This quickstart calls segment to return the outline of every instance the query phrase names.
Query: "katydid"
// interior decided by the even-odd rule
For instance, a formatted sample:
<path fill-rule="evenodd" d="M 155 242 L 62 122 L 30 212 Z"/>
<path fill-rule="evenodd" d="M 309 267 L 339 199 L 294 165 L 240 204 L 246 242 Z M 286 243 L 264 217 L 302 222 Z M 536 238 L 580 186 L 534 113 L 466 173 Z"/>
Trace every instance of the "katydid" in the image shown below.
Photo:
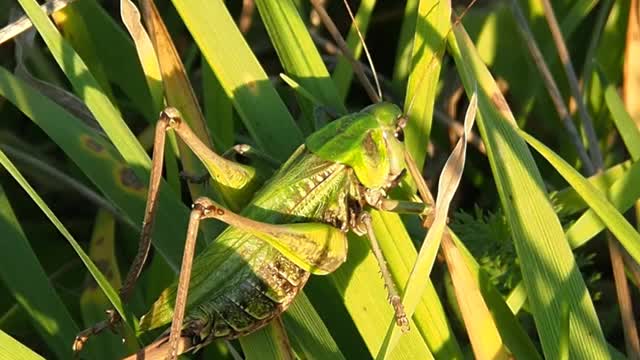
<path fill-rule="evenodd" d="M 406 163 L 411 159 L 403 144 L 403 132 L 407 119 L 399 108 L 391 103 L 379 102 L 358 112 L 341 117 L 309 136 L 276 173 L 249 199 L 244 195 L 253 193 L 263 180 L 253 168 L 232 162 L 216 154 L 205 146 L 182 120 L 179 111 L 169 107 L 161 113 L 156 130 L 149 194 L 141 238 L 141 249 L 121 290 L 121 296 L 126 298 L 139 275 L 149 248 L 161 172 L 166 131 L 172 130 L 188 145 L 206 166 L 212 177 L 212 183 L 221 190 L 224 206 L 208 198 L 199 198 L 193 204 L 186 236 L 186 241 L 179 281 L 165 290 L 141 319 L 140 330 L 145 331 L 171 324 L 170 330 L 157 341 L 143 350 L 145 358 L 163 357 L 175 358 L 183 352 L 198 350 L 215 339 L 234 339 L 262 328 L 288 308 L 311 274 L 322 275 L 332 273 L 347 259 L 347 231 L 367 236 L 381 271 L 398 326 L 408 331 L 409 321 L 373 231 L 368 209 L 429 214 L 431 204 L 415 203 L 388 199 L 388 191 L 396 186 L 408 171 L 415 180 L 422 181 L 416 167 Z M 211 218 L 230 224 L 194 261 L 193 256 L 200 221 Z M 85 331 L 76 338 L 74 348 L 80 349 L 87 337 L 115 323 L 118 319 L 114 312 L 111 319 Z"/>
<path fill-rule="evenodd" d="M 257 330 L 286 310 L 311 274 L 329 274 L 347 259 L 346 231 L 350 230 L 369 237 L 389 292 L 389 300 L 394 308 L 398 325 L 407 328 L 408 322 L 398 295 L 374 236 L 367 207 L 388 210 L 399 205 L 397 201 L 387 202 L 387 190 L 396 185 L 406 171 L 402 139 L 405 120 L 400 109 L 391 103 L 379 103 L 338 119 L 310 136 L 256 195 L 239 215 L 206 198 L 195 200 L 189 223 L 182 273 L 191 274 L 186 280 L 165 290 L 140 322 L 141 330 L 148 330 L 172 323 L 170 344 L 181 351 L 197 349 L 218 338 L 233 339 Z M 156 148 L 153 158 L 154 165 L 161 163 L 165 129 L 172 129 L 201 157 L 211 152 L 198 153 L 201 148 L 175 109 L 169 108 L 162 112 L 158 125 Z M 215 218 L 231 225 L 193 262 L 193 268 L 189 269 L 199 222 L 207 218 Z M 186 304 L 187 313 L 183 320 L 185 305 L 174 299 L 184 299 L 188 288 L 189 294 Z M 152 200 L 158 185 L 151 183 L 150 190 Z M 424 205 L 410 204 L 405 208 L 424 209 Z M 152 176 L 152 180 L 159 182 L 159 176 Z"/>

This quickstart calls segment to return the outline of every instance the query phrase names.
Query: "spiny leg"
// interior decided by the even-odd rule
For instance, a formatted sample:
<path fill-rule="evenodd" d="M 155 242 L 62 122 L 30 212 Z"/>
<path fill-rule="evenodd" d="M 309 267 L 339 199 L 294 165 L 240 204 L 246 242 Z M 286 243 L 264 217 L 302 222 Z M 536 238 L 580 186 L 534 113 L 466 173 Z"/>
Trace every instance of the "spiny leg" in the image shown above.
<path fill-rule="evenodd" d="M 384 211 L 397 213 L 416 214 L 424 216 L 429 216 L 433 209 L 430 205 L 420 202 L 416 202 L 399 200 L 387 199 L 385 198 L 380 201 L 380 203 L 373 207 L 377 208 L 376 209 Z"/>
<path fill-rule="evenodd" d="M 367 212 L 362 212 L 359 218 L 360 222 L 364 225 L 372 250 L 377 261 L 386 287 L 388 291 L 389 301 L 393 307 L 395 312 L 396 324 L 401 327 L 403 331 L 409 331 L 409 321 L 404 311 L 401 299 L 396 289 L 395 283 L 392 278 L 385 259 L 383 255 L 373 229 L 371 215 Z"/>
<path fill-rule="evenodd" d="M 228 192 L 222 194 L 227 206 L 234 208 L 240 208 L 245 200 L 239 194 L 243 191 L 249 192 L 253 187 L 257 187 L 256 174 L 251 168 L 226 160 L 208 148 L 182 120 L 180 113 L 177 109 L 169 107 L 161 112 L 156 127 L 154 138 L 154 149 L 146 207 L 138 250 L 131 267 L 125 278 L 119 293 L 124 302 L 129 298 L 145 264 L 151 245 L 151 235 L 157 209 L 157 201 L 162 171 L 166 133 L 170 129 L 175 130 L 177 134 L 187 145 L 205 164 L 208 170 L 216 173 L 216 180 L 225 186 Z M 107 328 L 113 329 L 120 320 L 120 316 L 114 311 L 110 309 L 108 320 L 99 323 L 79 333 L 74 342 L 73 347 L 74 351 L 80 351 L 90 336 L 97 334 Z"/>
<path fill-rule="evenodd" d="M 178 345 L 181 334 L 186 306 L 194 254 L 198 231 L 199 223 L 211 209 L 202 204 L 202 202 L 199 198 L 194 204 L 191 212 L 188 226 L 183 255 L 174 308 L 173 316 L 168 343 L 169 349 L 169 353 L 168 357 L 173 360 L 177 358 L 178 354 Z"/>
<path fill-rule="evenodd" d="M 147 200 L 140 239 L 136 255 L 128 272 L 119 293 L 120 298 L 125 302 L 128 300 L 133 290 L 148 256 L 151 244 L 151 234 L 153 227 L 157 205 L 157 196 L 159 188 L 162 171 L 166 133 L 168 126 L 168 118 L 163 110 L 156 126 L 154 138 L 154 149 L 148 191 Z M 80 352 L 90 336 L 98 334 L 107 328 L 113 329 L 117 323 L 121 320 L 119 314 L 112 309 L 107 311 L 108 319 L 80 332 L 76 337 L 72 347 L 74 352 Z"/>
<path fill-rule="evenodd" d="M 326 224 L 308 223 L 284 224 L 277 225 L 259 222 L 242 216 L 224 208 L 214 201 L 205 197 L 200 197 L 195 201 L 190 217 L 185 244 L 173 315 L 168 344 L 168 358 L 173 360 L 177 357 L 183 326 L 196 241 L 200 221 L 207 218 L 217 219 L 237 228 L 247 231 L 280 249 L 280 244 L 285 252 L 287 244 L 292 243 L 297 246 L 303 246 L 309 244 L 321 251 L 308 252 L 302 261 L 309 261 L 305 264 L 298 264 L 314 272 L 309 268 L 314 268 L 321 273 L 325 274 L 333 271 L 346 259 L 346 239 L 343 232 Z M 393 302 L 396 312 L 402 311 L 402 307 L 394 287 L 391 287 Z M 402 324 L 399 316 L 397 324 Z M 319 238 L 325 242 L 318 242 Z M 321 228 L 331 231 L 322 231 Z"/>

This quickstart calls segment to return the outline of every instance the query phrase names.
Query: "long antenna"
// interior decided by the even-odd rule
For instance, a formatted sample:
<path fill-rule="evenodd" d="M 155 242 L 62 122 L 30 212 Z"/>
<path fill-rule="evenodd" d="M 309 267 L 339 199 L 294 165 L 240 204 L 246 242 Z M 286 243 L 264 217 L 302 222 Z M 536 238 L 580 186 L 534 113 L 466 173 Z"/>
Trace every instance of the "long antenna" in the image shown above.
<path fill-rule="evenodd" d="M 428 71 L 435 64 L 435 60 L 440 57 L 440 53 L 444 53 L 446 46 L 446 39 L 453 30 L 462 20 L 466 14 L 475 3 L 478 0 L 472 0 L 465 8 L 462 13 L 458 16 L 454 14 L 456 17 L 456 19 L 443 38 L 444 39 L 439 49 L 435 52 L 426 69 L 423 75 L 418 82 L 416 88 L 420 87 L 425 79 Z M 414 94 L 408 105 L 406 113 L 410 113 L 417 95 Z"/>
<path fill-rule="evenodd" d="M 351 64 L 355 74 L 358 78 L 371 100 L 376 103 L 381 101 L 381 98 L 376 92 L 373 86 L 364 73 L 361 64 L 357 61 L 348 47 L 344 39 L 322 5 L 318 0 L 310 0 L 312 5 L 320 17 L 327 30 L 331 35 L 343 54 Z"/>
<path fill-rule="evenodd" d="M 362 32 L 361 32 L 350 7 L 347 0 L 343 0 L 345 6 L 352 21 L 353 26 L 360 40 L 364 50 L 370 67 L 371 67 L 372 75 L 373 76 L 377 91 L 380 101 L 382 100 L 383 96 L 381 88 L 375 67 L 371 56 L 363 36 Z"/>

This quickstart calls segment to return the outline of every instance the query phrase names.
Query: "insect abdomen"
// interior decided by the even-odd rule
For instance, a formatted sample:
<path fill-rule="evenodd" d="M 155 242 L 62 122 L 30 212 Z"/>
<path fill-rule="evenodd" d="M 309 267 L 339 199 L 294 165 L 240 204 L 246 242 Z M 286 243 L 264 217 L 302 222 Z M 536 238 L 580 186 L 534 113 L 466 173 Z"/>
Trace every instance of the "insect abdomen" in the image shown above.
<path fill-rule="evenodd" d="M 189 335 L 195 337 L 193 343 L 203 346 L 217 338 L 233 339 L 257 330 L 266 325 L 274 318 L 286 310 L 308 279 L 309 274 L 278 253 L 274 255 L 274 262 L 263 262 L 249 274 L 239 283 L 215 298 L 209 299 L 192 310 L 186 320 L 187 325 L 184 332 Z M 266 252 L 272 252 L 273 248 L 268 248 Z"/>
<path fill-rule="evenodd" d="M 310 274 L 294 264 L 269 244 L 244 231 L 230 227 L 217 237 L 194 261 L 187 305 L 187 314 L 183 334 L 192 336 L 196 347 L 203 346 L 215 338 L 234 338 L 257 330 L 286 309 L 306 282 Z M 308 152 L 302 146 L 241 213 L 248 218 L 274 224 L 283 224 L 299 222 L 327 222 L 337 226 L 347 220 L 346 202 L 350 178 L 349 170 L 342 165 L 325 161 Z M 175 296 L 175 285 L 164 291 L 140 324 L 142 329 L 151 329 L 165 324 L 171 321 Z"/>

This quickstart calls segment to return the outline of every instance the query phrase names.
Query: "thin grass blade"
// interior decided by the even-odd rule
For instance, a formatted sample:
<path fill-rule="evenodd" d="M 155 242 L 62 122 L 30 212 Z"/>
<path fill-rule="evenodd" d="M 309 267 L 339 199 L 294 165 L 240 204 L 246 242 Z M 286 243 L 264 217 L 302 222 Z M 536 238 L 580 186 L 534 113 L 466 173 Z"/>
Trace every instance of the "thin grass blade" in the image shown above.
<path fill-rule="evenodd" d="M 39 7 L 35 0 L 18 0 L 21 5 L 42 37 L 60 67 L 65 73 L 72 84 L 77 94 L 82 98 L 120 153 L 133 168 L 137 175 L 145 182 L 148 178 L 148 170 L 150 166 L 150 159 L 122 119 L 118 111 L 113 105 L 83 61 L 68 43 L 60 35 L 53 24 Z"/>
<path fill-rule="evenodd" d="M 4 190 L 0 186 L 0 231 L 3 235 L 0 241 L 3 249 L 0 253 L 0 275 L 4 284 L 14 295 L 16 302 L 26 311 L 34 327 L 56 356 L 63 358 L 71 356 L 71 342 L 79 329 L 48 278 L 23 231 L 14 213 Z"/>
<path fill-rule="evenodd" d="M 640 160 L 640 127 L 634 121 L 625 108 L 625 105 L 619 95 L 617 90 L 614 85 L 609 83 L 602 72 L 600 70 L 598 74 L 604 90 L 605 101 L 620 135 L 633 161 L 636 162 Z M 640 52 L 640 46 L 638 51 Z"/>
<path fill-rule="evenodd" d="M 302 141 L 302 134 L 295 124 L 289 112 L 271 84 L 267 76 L 247 44 L 221 0 L 194 0 L 187 2 L 174 0 L 173 3 L 217 77 L 258 147 L 275 158 L 284 161 Z"/>
<path fill-rule="evenodd" d="M 304 23 L 298 13 L 294 3 L 290 0 L 257 0 L 256 4 L 269 35 L 283 67 L 289 76 L 314 95 L 326 106 L 341 114 L 346 113 L 346 109 L 336 91 L 335 87 L 320 55 Z M 313 107 L 305 100 L 300 99 L 299 102 L 304 112 L 308 123 L 307 130 L 313 129 Z"/>
<path fill-rule="evenodd" d="M 612 205 L 621 213 L 627 211 L 640 197 L 640 190 L 637 184 L 640 183 L 640 162 L 637 162 L 630 168 L 628 173 L 617 181 L 609 188 L 605 190 L 605 194 Z M 593 208 L 587 210 L 580 218 L 567 229 L 566 234 L 567 239 L 570 245 L 575 248 L 583 245 L 595 236 L 605 228 L 605 224 L 599 217 Z"/>
<path fill-rule="evenodd" d="M 550 194 L 550 198 L 557 212 L 560 217 L 570 216 L 579 212 L 583 211 L 588 207 L 582 198 L 577 194 L 573 188 L 568 187 Z M 588 181 L 599 190 L 606 193 L 613 184 L 627 175 L 630 170 L 635 167 L 635 163 L 630 160 L 614 165 L 603 171 L 588 178 Z"/>
<path fill-rule="evenodd" d="M 92 58 L 99 63 L 107 79 L 121 89 L 131 101 L 131 105 L 148 119 L 154 118 L 158 113 L 152 108 L 152 100 L 145 81 L 145 76 L 142 68 L 136 57 L 136 48 L 120 24 L 106 12 L 102 5 L 96 0 L 74 1 L 68 9 L 69 18 L 90 19 L 89 27 L 80 28 L 79 31 L 87 32 L 89 43 L 82 45 L 97 56 Z M 107 43 L 110 46 L 102 46 Z"/>
<path fill-rule="evenodd" d="M 0 358 L 6 359 L 23 360 L 44 360 L 44 358 L 16 340 L 6 333 L 0 329 Z"/>
<path fill-rule="evenodd" d="M 113 288 L 108 281 L 60 221 L 53 213 L 42 199 L 21 174 L 1 149 L 0 151 L 0 163 L 14 178 L 44 213 L 58 230 L 68 241 L 98 284 L 106 296 L 107 296 L 114 307 L 122 317 L 123 321 L 129 326 L 131 331 L 133 331 L 133 317 L 131 313 L 124 308 L 117 293 Z"/>
<path fill-rule="evenodd" d="M 115 254 L 115 222 L 114 217 L 103 210 L 99 210 L 97 215 L 89 247 L 89 256 L 97 265 L 114 289 L 119 289 L 121 285 L 121 278 Z M 89 277 L 88 283 L 80 297 L 80 307 L 85 327 L 89 327 L 105 319 L 106 310 L 111 309 L 111 304 L 105 295 L 93 280 Z M 132 333 L 126 332 L 127 340 L 123 342 L 122 334 L 103 334 L 91 339 L 90 346 L 105 359 L 121 358 L 126 354 L 135 352 L 138 348 L 135 337 L 131 337 Z"/>
<path fill-rule="evenodd" d="M 332 337 L 329 331 L 317 314 L 307 296 L 302 291 L 297 297 L 283 318 L 288 334 L 291 339 L 292 344 L 298 355 L 304 358 L 313 358 L 321 354 L 329 358 L 338 360 L 345 358 Z"/>
<path fill-rule="evenodd" d="M 411 72 L 409 76 L 405 99 L 404 110 L 409 119 L 405 133 L 405 144 L 417 164 L 418 169 L 422 169 L 426 156 L 426 151 L 431 129 L 437 86 L 441 68 L 441 63 L 445 48 L 445 37 L 451 26 L 450 18 L 451 14 L 450 2 L 437 0 L 421 0 L 418 6 L 418 10 L 411 59 Z"/>
<path fill-rule="evenodd" d="M 111 143 L 96 134 L 64 109 L 17 78 L 0 66 L 0 94 L 14 105 L 46 133 L 105 195 L 135 224 L 141 224 L 144 212 L 146 199 L 146 188 L 135 175 L 132 168 L 126 165 Z M 176 271 L 178 267 L 182 246 L 177 240 L 184 239 L 188 216 L 188 210 L 164 184 L 160 189 L 159 202 L 165 206 L 159 206 L 154 234 L 154 239 L 157 250 Z"/>
<path fill-rule="evenodd" d="M 521 136 L 553 166 L 574 189 L 578 192 L 594 211 L 601 220 L 620 242 L 627 252 L 638 262 L 640 262 L 640 235 L 606 198 L 603 194 L 594 187 L 575 170 L 560 157 L 538 140 L 527 134 L 521 131 Z"/>
<path fill-rule="evenodd" d="M 474 92 L 471 98 L 464 124 L 465 131 L 447 160 L 440 177 L 438 188 L 438 196 L 435 203 L 435 216 L 415 262 L 402 297 L 402 302 L 408 317 L 412 316 L 420 300 L 428 278 L 435 261 L 436 252 L 440 245 L 441 240 L 445 230 L 449 207 L 462 176 L 466 155 L 467 138 L 474 124 L 477 108 L 477 98 Z M 377 358 L 386 358 L 396 345 L 400 335 L 398 327 L 392 322 L 387 329 L 384 345 Z M 422 199 L 426 202 L 430 199 Z"/>
<path fill-rule="evenodd" d="M 510 226 L 521 266 L 532 312 L 546 358 L 557 358 L 560 354 L 559 344 L 561 325 L 561 304 L 570 303 L 570 353 L 572 357 L 587 358 L 608 358 L 608 350 L 594 307 L 566 240 L 560 223 L 547 198 L 542 180 L 534 161 L 524 142 L 517 133 L 515 121 L 505 100 L 462 26 L 457 25 L 449 39 L 449 45 L 467 93 L 473 92 L 474 84 L 478 83 L 479 128 L 486 147 L 501 203 Z"/>
<path fill-rule="evenodd" d="M 403 95 L 406 88 L 406 83 L 410 73 L 412 61 L 413 38 L 415 33 L 419 0 L 408 0 L 406 3 L 403 18 L 401 30 L 396 51 L 394 70 L 392 80 L 394 89 Z"/>

